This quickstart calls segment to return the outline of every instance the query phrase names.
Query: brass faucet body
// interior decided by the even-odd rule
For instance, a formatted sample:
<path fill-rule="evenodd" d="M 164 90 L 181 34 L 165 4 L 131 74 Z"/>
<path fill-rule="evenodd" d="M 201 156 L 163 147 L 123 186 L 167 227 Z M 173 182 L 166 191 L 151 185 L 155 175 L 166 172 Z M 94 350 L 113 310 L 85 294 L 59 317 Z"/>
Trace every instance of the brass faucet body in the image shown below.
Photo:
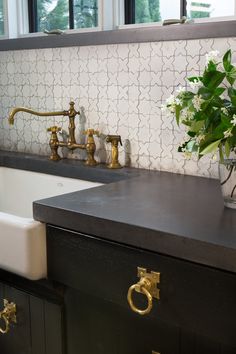
<path fill-rule="evenodd" d="M 94 159 L 94 155 L 96 150 L 96 147 L 94 139 L 94 135 L 95 135 L 99 136 L 99 132 L 93 129 L 88 129 L 85 133 L 87 136 L 86 150 L 87 152 L 87 159 L 85 163 L 86 165 L 93 166 L 97 165 L 97 161 Z"/>
<path fill-rule="evenodd" d="M 119 135 L 107 135 L 106 140 L 107 143 L 111 143 L 112 150 L 111 155 L 111 162 L 112 163 L 108 164 L 108 168 L 115 169 L 123 168 L 119 162 L 119 152 L 118 150 L 119 142 L 121 146 L 122 145 L 121 136 Z"/>
<path fill-rule="evenodd" d="M 69 119 L 69 127 L 68 125 L 69 136 L 67 142 L 59 141 L 57 133 L 61 131 L 61 127 L 53 126 L 47 129 L 51 134 L 49 144 L 51 151 L 50 160 L 57 161 L 61 159 L 58 153 L 58 147 L 67 147 L 69 150 L 82 149 L 87 151 L 87 156 L 86 165 L 93 166 L 97 164 L 96 160 L 94 159 L 94 155 L 96 148 L 95 142 L 92 134 L 99 134 L 92 129 L 88 129 L 86 133 L 88 135 L 86 144 L 80 144 L 76 143 L 75 134 L 75 119 L 76 115 L 80 115 L 80 112 L 75 110 L 74 106 L 74 102 L 70 102 L 69 110 L 50 112 L 41 112 L 35 111 L 31 109 L 23 107 L 17 107 L 12 110 L 9 115 L 9 124 L 14 125 L 14 117 L 17 112 L 24 112 L 38 116 L 67 116 Z"/>

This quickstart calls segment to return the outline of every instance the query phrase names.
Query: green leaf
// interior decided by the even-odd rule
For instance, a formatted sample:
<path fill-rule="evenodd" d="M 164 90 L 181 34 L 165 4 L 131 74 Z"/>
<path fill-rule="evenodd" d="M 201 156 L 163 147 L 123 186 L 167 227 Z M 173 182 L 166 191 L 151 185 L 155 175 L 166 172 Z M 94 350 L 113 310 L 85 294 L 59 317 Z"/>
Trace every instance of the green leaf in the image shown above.
<path fill-rule="evenodd" d="M 218 140 L 210 144 L 200 152 L 201 155 L 205 155 L 209 153 L 213 153 L 217 150 L 219 145 L 221 141 L 221 139 Z"/>
<path fill-rule="evenodd" d="M 223 93 L 224 93 L 224 92 L 226 89 L 227 88 L 219 87 L 215 89 L 214 94 L 214 95 L 219 96 Z"/>
<path fill-rule="evenodd" d="M 175 113 L 176 121 L 179 127 L 180 120 L 181 106 L 180 105 L 176 105 L 175 108 Z"/>
<path fill-rule="evenodd" d="M 193 152 L 197 152 L 198 150 L 198 146 L 196 144 L 195 140 L 190 140 L 186 145 L 186 149 L 187 151 L 192 153 Z"/>
<path fill-rule="evenodd" d="M 191 137 L 195 137 L 196 136 L 196 132 L 194 132 L 190 130 L 190 131 L 187 132 L 187 134 Z"/>
<path fill-rule="evenodd" d="M 211 98 L 213 93 L 212 90 L 211 90 L 207 87 L 201 87 L 200 89 L 199 87 L 198 94 L 198 95 L 202 95 L 200 96 L 205 100 L 207 100 Z"/>
<path fill-rule="evenodd" d="M 234 79 L 236 79 L 236 68 L 232 66 L 232 68 L 228 74 L 228 75 Z"/>
<path fill-rule="evenodd" d="M 228 140 L 226 140 L 225 145 L 225 153 L 227 157 L 229 157 L 231 149 L 230 150 L 230 146 Z"/>
<path fill-rule="evenodd" d="M 223 64 L 225 71 L 230 71 L 231 69 L 231 65 L 232 67 L 231 62 L 232 56 L 231 49 L 229 49 L 225 54 L 223 58 Z"/>
<path fill-rule="evenodd" d="M 189 80 L 187 81 L 193 82 L 198 81 L 202 81 L 202 77 L 195 76 L 187 78 Z"/>
<path fill-rule="evenodd" d="M 205 72 L 203 78 L 203 83 L 205 87 L 209 87 L 208 88 L 213 90 L 217 88 L 222 82 L 226 76 L 226 74 L 216 70 L 217 71 L 211 72 Z"/>
<path fill-rule="evenodd" d="M 226 78 L 228 82 L 232 85 L 233 85 L 236 79 L 236 69 L 233 65 L 230 71 L 226 73 Z"/>
<path fill-rule="evenodd" d="M 231 102 L 235 107 L 236 105 L 236 90 L 231 87 L 228 89 L 228 94 L 231 100 Z"/>
<path fill-rule="evenodd" d="M 191 132 L 197 133 L 201 130 L 204 125 L 204 121 L 193 121 L 191 125 L 191 129 L 190 127 Z"/>
<path fill-rule="evenodd" d="M 181 94 L 181 99 L 184 100 L 189 101 L 187 100 L 192 100 L 193 96 L 194 98 L 194 93 L 193 93 L 190 91 L 186 91 Z"/>
<path fill-rule="evenodd" d="M 207 71 L 212 72 L 216 71 L 217 67 L 217 63 L 216 65 L 213 61 L 211 61 L 209 63 L 208 62 Z"/>
<path fill-rule="evenodd" d="M 214 97 L 211 102 L 212 106 L 215 107 L 221 108 L 223 104 L 221 98 L 217 96 L 214 96 Z"/>
<path fill-rule="evenodd" d="M 222 144 L 220 144 L 219 147 L 219 151 L 220 161 L 222 162 L 224 160 L 224 156 L 222 146 Z"/>

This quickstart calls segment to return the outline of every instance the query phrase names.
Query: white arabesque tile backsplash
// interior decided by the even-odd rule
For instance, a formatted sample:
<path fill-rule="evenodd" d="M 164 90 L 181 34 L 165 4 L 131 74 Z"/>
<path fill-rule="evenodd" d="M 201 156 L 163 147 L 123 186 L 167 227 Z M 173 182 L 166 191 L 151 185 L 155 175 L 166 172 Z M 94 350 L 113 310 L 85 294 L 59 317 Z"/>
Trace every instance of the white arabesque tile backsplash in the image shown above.
<path fill-rule="evenodd" d="M 123 164 L 129 164 L 134 167 L 163 170 L 173 172 L 211 177 L 218 177 L 217 163 L 206 156 L 200 162 L 193 158 L 189 160 L 176 150 L 183 139 L 183 131 L 177 127 L 174 118 L 165 116 L 161 111 L 160 106 L 178 85 L 186 86 L 186 77 L 200 73 L 205 63 L 205 54 L 211 50 L 219 50 L 222 54 L 229 48 L 236 51 L 236 38 L 212 39 L 149 43 L 60 48 L 0 52 L 0 149 L 28 152 L 45 155 L 49 153 L 47 127 L 57 124 L 67 130 L 67 117 L 47 118 L 38 117 L 18 112 L 14 127 L 9 127 L 7 118 L 10 110 L 16 106 L 25 106 L 40 111 L 46 111 L 67 109 L 70 100 L 74 100 L 77 108 L 81 108 L 81 116 L 77 120 L 77 140 L 82 142 L 85 138 L 82 132 L 87 127 L 97 128 L 102 134 L 120 134 L 124 145 L 120 150 L 120 159 Z M 96 139 L 97 147 L 96 157 L 103 162 L 109 159 L 109 148 L 102 137 Z M 72 158 L 84 158 L 84 152 L 77 150 L 72 154 L 62 150 L 63 155 Z"/>

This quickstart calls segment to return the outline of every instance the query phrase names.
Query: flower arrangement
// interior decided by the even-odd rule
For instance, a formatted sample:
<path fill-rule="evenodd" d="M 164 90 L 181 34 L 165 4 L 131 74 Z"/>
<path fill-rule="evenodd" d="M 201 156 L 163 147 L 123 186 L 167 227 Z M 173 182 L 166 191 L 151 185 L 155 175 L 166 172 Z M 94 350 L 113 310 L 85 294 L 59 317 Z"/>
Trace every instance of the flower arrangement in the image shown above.
<path fill-rule="evenodd" d="M 220 61 L 218 51 L 213 51 L 206 55 L 206 65 L 202 76 L 196 76 L 188 78 L 190 90 L 180 87 L 177 90 L 177 95 L 172 95 L 166 100 L 166 104 L 161 107 L 176 116 L 177 125 L 183 124 L 187 129 L 187 137 L 182 145 L 178 147 L 178 151 L 188 153 L 186 154 L 197 153 L 199 158 L 207 154 L 215 155 L 218 149 L 221 161 L 230 156 L 231 151 L 235 151 L 236 145 L 236 89 L 233 87 L 236 79 L 236 67 L 232 63 L 232 55 L 231 50 L 228 50 Z"/>

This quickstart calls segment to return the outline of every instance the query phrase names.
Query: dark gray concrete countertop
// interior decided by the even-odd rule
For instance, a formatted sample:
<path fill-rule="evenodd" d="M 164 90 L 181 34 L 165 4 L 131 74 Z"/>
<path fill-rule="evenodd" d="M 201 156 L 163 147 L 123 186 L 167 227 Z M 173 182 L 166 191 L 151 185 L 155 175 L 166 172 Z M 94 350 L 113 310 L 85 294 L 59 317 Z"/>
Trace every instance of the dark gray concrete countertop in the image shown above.
<path fill-rule="evenodd" d="M 15 164 L 18 168 L 38 170 L 36 166 L 48 173 L 63 175 L 72 171 L 80 178 L 88 179 L 88 175 L 93 175 L 92 181 L 102 175 L 99 182 L 110 183 L 103 186 L 38 201 L 34 203 L 34 219 L 50 224 L 131 246 L 167 255 L 229 271 L 236 272 L 236 211 L 224 207 L 218 180 L 188 176 L 163 172 L 153 172 L 131 169 L 124 169 L 117 171 L 111 171 L 101 167 L 87 170 L 77 161 L 63 161 L 58 164 L 48 161 L 43 157 L 33 157 L 26 155 L 18 154 L 0 153 L 0 161 L 0 165 L 11 167 Z M 1 158 L 5 154 L 5 163 Z M 66 166 L 74 166 L 69 168 L 67 172 Z"/>

